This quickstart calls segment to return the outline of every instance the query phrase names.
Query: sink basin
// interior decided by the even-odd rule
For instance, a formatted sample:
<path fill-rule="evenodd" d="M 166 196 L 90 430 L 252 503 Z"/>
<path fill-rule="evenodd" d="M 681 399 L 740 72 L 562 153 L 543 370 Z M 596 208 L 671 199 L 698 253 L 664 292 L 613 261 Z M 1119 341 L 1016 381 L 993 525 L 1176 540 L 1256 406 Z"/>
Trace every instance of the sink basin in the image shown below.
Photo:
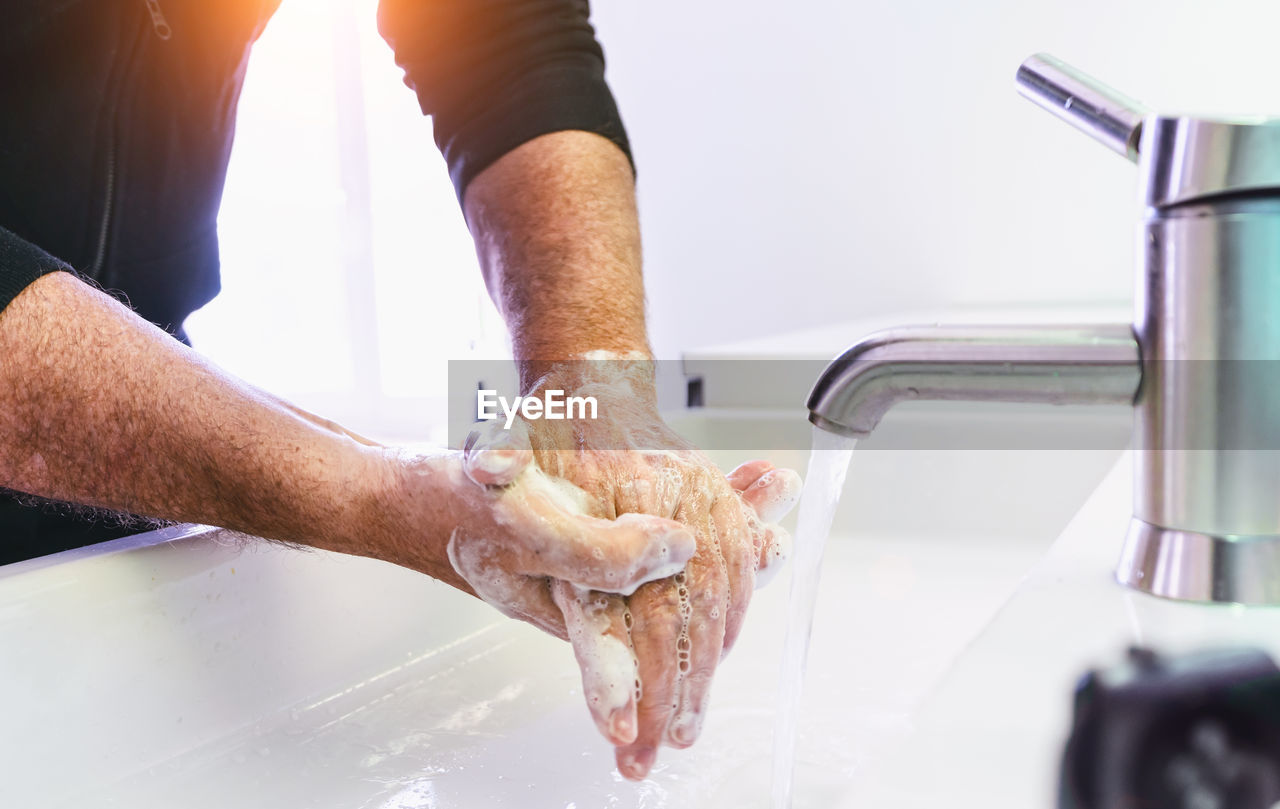
<path fill-rule="evenodd" d="M 0 741 L 0 806 L 452 808 L 767 806 L 773 718 L 788 583 L 785 576 L 758 594 L 739 645 L 719 670 L 703 739 L 689 751 L 664 750 L 652 777 L 638 785 L 621 780 L 582 703 L 576 667 L 569 647 L 425 577 L 375 561 L 234 540 L 214 529 L 185 526 L 0 568 L 0 712 L 7 728 Z M 1119 447 L 1078 450 L 891 448 L 859 451 L 827 552 L 801 730 L 797 807 L 829 807 L 878 770 L 884 757 L 908 738 L 919 706 L 1046 551 L 1119 454 Z M 804 469 L 809 427 L 793 413 L 701 410 L 675 414 L 672 422 L 726 468 L 758 455 Z M 1009 430 L 1008 412 L 904 409 L 886 419 L 885 435 L 937 425 L 975 439 Z"/>
<path fill-rule="evenodd" d="M 836 806 L 887 809 L 926 809 L 942 805 L 964 809 L 1017 809 L 1056 805 L 1058 767 L 1071 722 L 1071 696 L 1078 678 L 1088 670 L 1116 663 L 1130 645 L 1143 645 L 1167 654 L 1236 646 L 1257 646 L 1280 660 L 1280 609 L 1226 604 L 1199 604 L 1161 599 L 1120 586 L 1112 576 L 1132 507 L 1133 453 L 1124 453 L 1050 549 L 911 715 L 912 732 L 883 753 L 878 767 L 866 773 Z"/>

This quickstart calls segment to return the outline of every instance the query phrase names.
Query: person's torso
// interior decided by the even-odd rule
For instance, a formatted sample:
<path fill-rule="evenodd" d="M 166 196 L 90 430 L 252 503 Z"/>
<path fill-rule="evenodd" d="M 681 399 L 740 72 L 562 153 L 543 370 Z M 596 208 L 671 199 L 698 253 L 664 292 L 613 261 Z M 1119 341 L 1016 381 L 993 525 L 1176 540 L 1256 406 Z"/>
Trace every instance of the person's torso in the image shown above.
<path fill-rule="evenodd" d="M 274 0 L 16 0 L 0 23 L 0 224 L 65 261 L 106 288 L 123 291 L 142 316 L 176 330 L 184 316 L 217 294 L 216 218 L 233 136 L 235 110 L 251 45 L 280 2 Z"/>

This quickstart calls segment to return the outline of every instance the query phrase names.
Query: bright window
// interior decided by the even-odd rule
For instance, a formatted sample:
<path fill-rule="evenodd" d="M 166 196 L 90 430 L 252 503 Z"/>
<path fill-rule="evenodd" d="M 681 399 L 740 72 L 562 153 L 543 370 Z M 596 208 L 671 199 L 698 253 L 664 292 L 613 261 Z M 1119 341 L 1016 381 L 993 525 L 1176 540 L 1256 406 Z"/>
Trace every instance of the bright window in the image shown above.
<path fill-rule="evenodd" d="M 504 354 L 506 333 L 483 288 L 471 242 L 430 127 L 376 28 L 376 0 L 310 0 L 284 3 L 254 49 L 240 104 L 236 139 L 219 223 L 222 251 L 223 294 L 187 321 L 194 346 L 231 372 L 357 430 L 390 437 L 440 440 L 443 431 L 447 360 Z"/>

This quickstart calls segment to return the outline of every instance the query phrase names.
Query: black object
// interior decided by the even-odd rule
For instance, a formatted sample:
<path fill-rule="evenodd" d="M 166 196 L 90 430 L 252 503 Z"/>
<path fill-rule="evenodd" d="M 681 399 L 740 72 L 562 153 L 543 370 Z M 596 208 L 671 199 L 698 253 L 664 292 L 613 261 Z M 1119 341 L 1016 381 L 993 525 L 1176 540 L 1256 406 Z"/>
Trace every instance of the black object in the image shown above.
<path fill-rule="evenodd" d="M 168 523 L 124 514 L 108 515 L 77 507 L 45 501 L 0 489 L 0 566 L 16 562 L 99 543 L 155 529 Z"/>
<path fill-rule="evenodd" d="M 1254 649 L 1219 650 L 1164 657 L 1146 649 L 1131 649 L 1125 662 L 1111 669 L 1087 673 L 1076 689 L 1072 731 L 1064 753 L 1058 809 L 1273 809 L 1280 801 L 1280 669 L 1265 652 Z"/>

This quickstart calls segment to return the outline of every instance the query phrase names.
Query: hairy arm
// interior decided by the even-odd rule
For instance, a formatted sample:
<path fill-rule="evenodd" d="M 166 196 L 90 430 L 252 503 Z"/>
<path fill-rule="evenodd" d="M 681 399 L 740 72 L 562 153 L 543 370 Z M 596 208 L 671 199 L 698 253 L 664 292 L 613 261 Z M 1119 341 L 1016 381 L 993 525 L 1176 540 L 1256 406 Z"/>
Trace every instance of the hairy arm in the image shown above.
<path fill-rule="evenodd" d="M 550 580 L 624 593 L 680 570 L 694 552 L 693 537 L 674 521 L 646 518 L 609 522 L 585 516 L 576 500 L 532 471 L 499 490 L 477 485 L 465 474 L 461 453 L 443 451 L 421 455 L 378 446 L 227 375 L 105 295 L 62 271 L 32 281 L 0 315 L 0 485 L 41 496 L 177 520 L 214 524 L 265 537 L 385 560 L 423 572 L 480 596 L 504 611 L 564 637 L 563 620 L 551 600 Z M 464 581 L 459 566 L 471 573 Z"/>
<path fill-rule="evenodd" d="M 45 497 L 169 519 L 204 522 L 282 540 L 343 549 L 353 526 L 373 510 L 384 476 L 375 450 L 300 416 L 278 400 L 227 375 L 105 295 L 65 273 L 51 273 L 30 284 L 0 315 L 0 459 L 0 485 Z"/>
<path fill-rule="evenodd" d="M 661 745 L 689 747 L 700 733 L 715 667 L 737 638 L 759 572 L 771 568 L 787 543 L 785 532 L 774 526 L 799 494 L 799 476 L 761 461 L 746 465 L 727 477 L 661 422 L 656 401 L 652 360 L 646 337 L 640 241 L 632 171 L 624 152 L 609 140 L 588 132 L 564 131 L 528 140 L 479 173 L 467 188 L 463 202 L 488 287 L 510 327 L 523 387 L 588 391 L 599 399 L 599 421 L 530 422 L 529 439 L 539 467 L 591 493 L 599 515 L 648 514 L 674 518 L 694 530 L 699 550 L 679 577 L 648 583 L 629 598 L 598 596 L 555 584 L 552 591 L 581 664 L 587 693 L 606 693 L 608 678 L 595 661 L 633 656 L 643 696 L 638 700 L 596 700 L 591 704 L 599 729 L 615 746 L 619 771 L 632 780 L 646 776 Z"/>
<path fill-rule="evenodd" d="M 675 518 L 696 532 L 698 551 L 680 577 L 648 583 L 625 602 L 557 585 L 552 590 L 582 665 L 585 690 L 602 733 L 617 746 L 618 768 L 630 779 L 646 775 L 661 743 L 687 747 L 697 737 L 714 668 L 737 634 L 762 560 L 773 559 L 781 532 L 766 525 L 799 486 L 795 474 L 756 463 L 727 478 L 663 424 L 658 414 L 651 353 L 646 334 L 639 228 L 628 139 L 604 75 L 603 53 L 593 34 L 587 0 L 381 0 L 380 25 L 425 113 L 434 117 L 434 133 L 458 190 L 488 287 L 511 332 L 524 394 L 539 388 L 598 398 L 599 421 L 534 421 L 527 430 L 531 453 L 513 452 L 521 461 L 476 477 L 495 484 L 535 457 L 536 467 L 585 489 L 598 516 L 644 514 Z M 626 669 L 633 658 L 644 697 L 619 691 L 611 673 Z M 509 435 L 492 446 L 519 446 L 521 439 Z"/>
<path fill-rule="evenodd" d="M 633 172 L 625 154 L 611 141 L 589 132 L 568 131 L 547 134 L 520 145 L 477 175 L 465 191 L 464 206 L 486 282 L 512 333 L 515 355 L 526 379 L 536 378 L 547 362 L 570 359 L 595 350 L 648 358 L 640 243 Z"/>

